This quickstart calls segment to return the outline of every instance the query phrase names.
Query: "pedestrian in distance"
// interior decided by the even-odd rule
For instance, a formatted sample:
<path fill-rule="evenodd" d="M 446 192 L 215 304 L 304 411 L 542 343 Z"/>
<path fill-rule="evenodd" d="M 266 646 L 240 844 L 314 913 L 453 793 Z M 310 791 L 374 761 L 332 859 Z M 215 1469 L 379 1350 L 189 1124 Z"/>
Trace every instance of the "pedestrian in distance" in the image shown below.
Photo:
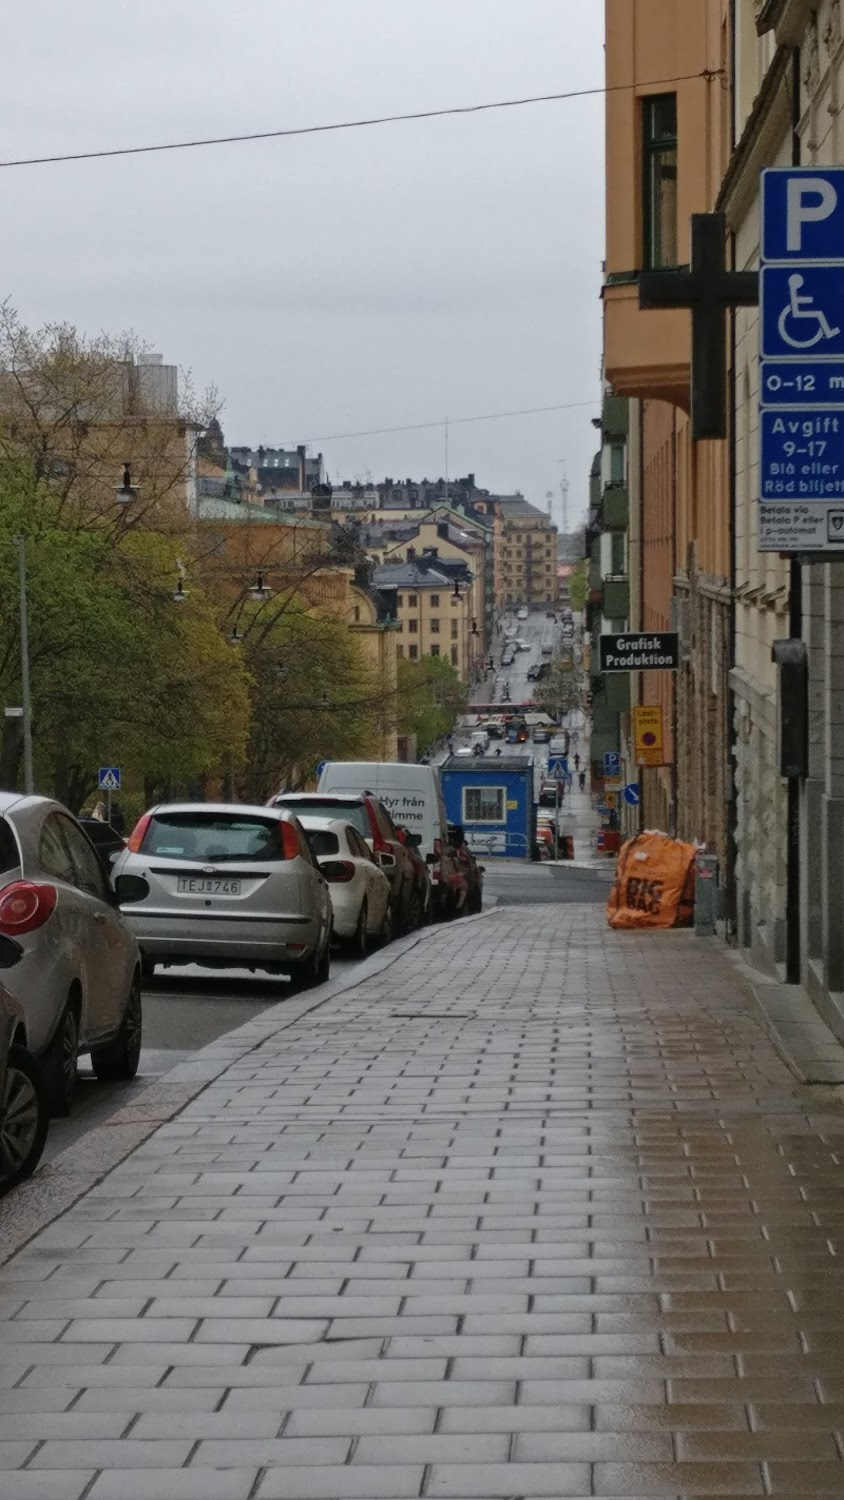
<path fill-rule="evenodd" d="M 575 752 L 574 759 L 575 769 L 579 771 L 580 767 L 580 759 L 579 752 Z"/>
<path fill-rule="evenodd" d="M 586 772 L 585 769 L 579 772 L 578 778 L 580 791 L 584 793 L 586 786 Z"/>

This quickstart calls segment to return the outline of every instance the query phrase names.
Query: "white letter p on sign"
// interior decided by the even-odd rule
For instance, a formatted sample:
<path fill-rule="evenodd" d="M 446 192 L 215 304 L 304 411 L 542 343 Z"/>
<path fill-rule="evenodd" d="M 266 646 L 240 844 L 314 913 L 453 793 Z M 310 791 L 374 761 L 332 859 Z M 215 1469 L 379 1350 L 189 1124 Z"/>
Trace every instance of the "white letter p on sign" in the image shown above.
<path fill-rule="evenodd" d="M 787 181 L 787 251 L 800 253 L 803 249 L 803 228 L 805 224 L 821 222 L 829 218 L 838 206 L 838 196 L 830 181 L 820 177 L 794 176 Z"/>

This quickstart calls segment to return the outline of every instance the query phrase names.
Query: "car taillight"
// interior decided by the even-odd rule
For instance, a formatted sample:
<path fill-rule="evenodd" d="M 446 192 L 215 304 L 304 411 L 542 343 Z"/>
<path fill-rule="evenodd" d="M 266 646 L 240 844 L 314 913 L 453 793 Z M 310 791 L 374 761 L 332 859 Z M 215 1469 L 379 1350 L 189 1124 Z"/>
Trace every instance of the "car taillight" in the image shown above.
<path fill-rule="evenodd" d="M 376 813 L 367 801 L 366 809 L 372 835 L 372 842 L 373 852 L 387 852 L 388 846 L 379 827 Z"/>
<path fill-rule="evenodd" d="M 356 867 L 351 861 L 341 860 L 332 860 L 321 863 L 321 871 L 328 882 L 349 882 L 354 879 L 356 872 Z"/>
<path fill-rule="evenodd" d="M 138 821 L 130 836 L 126 846 L 129 852 L 138 853 L 140 849 L 152 818 L 152 814 L 144 814 Z"/>
<path fill-rule="evenodd" d="M 283 820 L 280 824 L 280 832 L 283 858 L 292 860 L 298 856 L 300 851 L 297 831 L 293 824 Z"/>
<path fill-rule="evenodd" d="M 0 898 L 0 931 L 12 936 L 17 936 L 37 929 L 45 924 L 54 911 L 57 900 L 57 891 L 53 885 L 19 880 L 7 887 Z"/>

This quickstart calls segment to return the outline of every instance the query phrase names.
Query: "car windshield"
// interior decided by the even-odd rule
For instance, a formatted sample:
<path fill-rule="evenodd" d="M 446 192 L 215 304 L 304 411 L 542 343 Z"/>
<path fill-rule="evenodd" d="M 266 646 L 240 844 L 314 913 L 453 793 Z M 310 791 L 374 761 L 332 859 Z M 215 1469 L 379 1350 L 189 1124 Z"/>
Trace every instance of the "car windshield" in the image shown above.
<path fill-rule="evenodd" d="M 310 829 L 306 829 L 308 838 L 314 853 L 317 857 L 333 856 L 339 853 L 339 840 L 337 835 L 327 830 Z"/>
<path fill-rule="evenodd" d="M 144 854 L 204 863 L 230 861 L 281 861 L 284 857 L 279 822 L 275 819 L 220 813 L 187 812 L 154 815 L 146 832 L 141 849 Z"/>
<path fill-rule="evenodd" d="M 352 824 L 366 840 L 372 836 L 365 804 L 359 803 L 348 803 L 336 798 L 327 797 L 323 798 L 309 797 L 300 800 L 290 799 L 277 803 L 280 807 L 301 817 L 306 817 L 336 819 L 340 818 Z"/>

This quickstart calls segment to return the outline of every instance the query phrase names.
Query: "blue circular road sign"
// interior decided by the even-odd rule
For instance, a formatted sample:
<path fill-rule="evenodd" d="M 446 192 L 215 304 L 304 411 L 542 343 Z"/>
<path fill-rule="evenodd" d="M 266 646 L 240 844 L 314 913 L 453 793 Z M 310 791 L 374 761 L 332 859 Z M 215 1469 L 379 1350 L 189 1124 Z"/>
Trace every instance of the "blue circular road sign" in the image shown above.
<path fill-rule="evenodd" d="M 638 783 L 632 783 L 625 786 L 623 795 L 626 803 L 632 806 L 638 806 L 640 802 L 640 789 Z"/>

